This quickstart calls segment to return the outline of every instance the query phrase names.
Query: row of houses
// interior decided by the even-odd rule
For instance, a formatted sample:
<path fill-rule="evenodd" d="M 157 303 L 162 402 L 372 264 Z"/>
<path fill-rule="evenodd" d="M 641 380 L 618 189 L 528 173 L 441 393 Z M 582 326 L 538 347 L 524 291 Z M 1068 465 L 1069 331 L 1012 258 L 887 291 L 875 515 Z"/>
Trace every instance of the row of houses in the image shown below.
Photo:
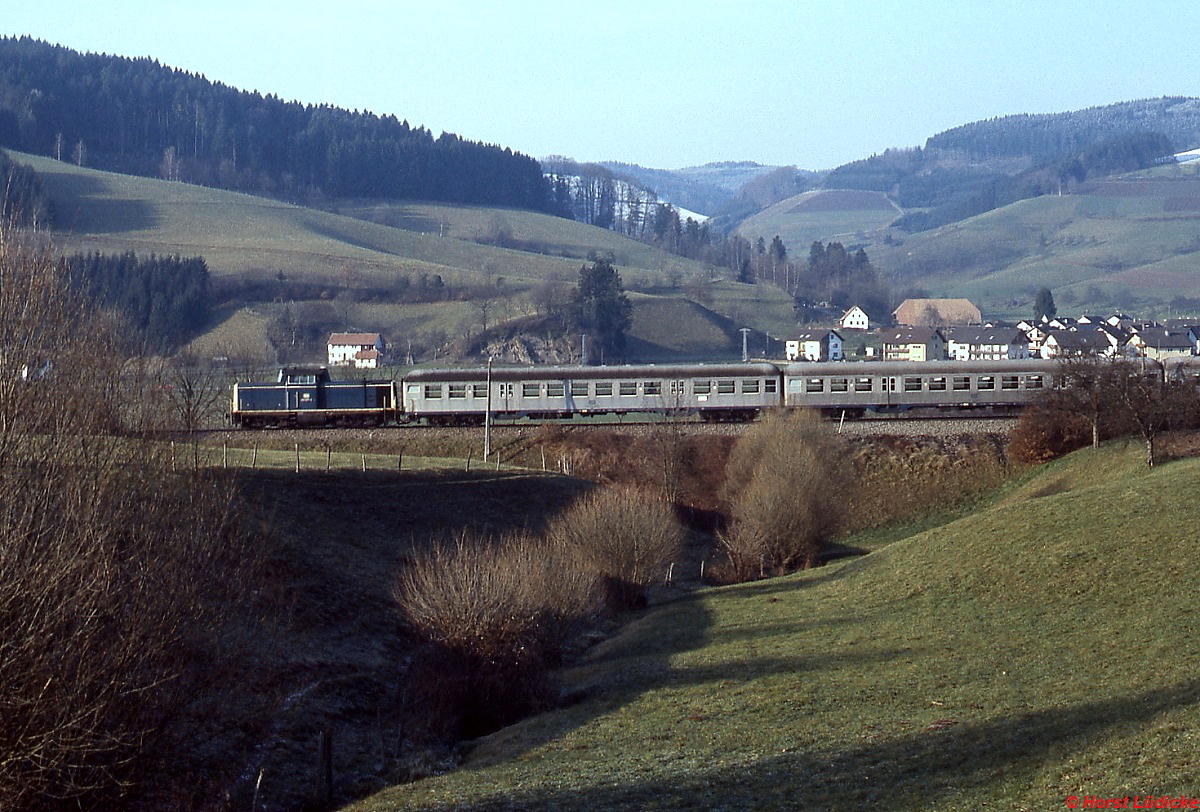
<path fill-rule="evenodd" d="M 1022 322 L 1014 326 L 1002 325 L 927 327 L 891 327 L 878 329 L 879 348 L 876 356 L 884 360 L 917 362 L 947 359 L 963 361 L 1092 356 L 1146 357 L 1161 360 L 1173 357 L 1200 355 L 1200 322 L 1194 324 L 1179 322 L 1164 324 L 1134 321 L 1122 316 L 1115 316 L 1110 320 L 1083 319 L 1066 322 Z M 835 361 L 844 359 L 844 339 L 836 329 L 803 331 L 784 343 L 787 360 Z"/>

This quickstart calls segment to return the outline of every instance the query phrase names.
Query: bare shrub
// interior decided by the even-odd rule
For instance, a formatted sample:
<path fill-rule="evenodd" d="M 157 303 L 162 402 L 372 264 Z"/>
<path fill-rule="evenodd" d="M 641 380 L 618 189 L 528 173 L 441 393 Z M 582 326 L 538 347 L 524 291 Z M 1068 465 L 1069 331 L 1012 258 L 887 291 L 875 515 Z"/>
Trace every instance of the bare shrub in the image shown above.
<path fill-rule="evenodd" d="M 645 588 L 664 575 L 667 567 L 680 553 L 687 533 L 676 518 L 673 507 L 660 496 L 630 487 L 609 486 L 592 492 L 553 520 L 547 529 L 547 535 L 556 547 L 600 577 L 604 581 L 607 607 L 614 612 L 645 605 Z"/>
<path fill-rule="evenodd" d="M 731 578 L 740 581 L 817 565 L 821 547 L 839 528 L 848 503 L 851 480 L 847 463 L 848 448 L 814 414 L 799 412 L 788 415 L 772 414 L 750 429 L 733 448 L 726 471 L 725 497 L 730 511 L 730 526 L 717 537 L 727 556 Z"/>
<path fill-rule="evenodd" d="M 239 532 L 227 482 L 171 474 L 159 447 L 130 436 L 110 433 L 137 412 L 122 407 L 128 389 L 114 326 L 73 293 L 48 249 L 0 228 L 0 454 L 0 762 L 0 809 L 107 808 L 126 803 L 150 771 L 172 762 L 191 744 L 179 723 L 225 660 L 226 607 L 242 603 L 243 573 L 253 565 L 245 535 Z"/>
<path fill-rule="evenodd" d="M 464 531 L 451 541 L 439 542 L 415 554 L 399 576 L 393 594 L 406 621 L 432 645 L 422 662 L 428 674 L 436 674 L 437 686 L 432 692 L 428 676 L 416 678 L 452 718 L 444 724 L 458 736 L 475 736 L 497 728 L 553 703 L 548 669 L 559 661 L 567 641 L 594 612 L 594 579 L 574 566 L 549 544 L 524 534 L 494 540 Z"/>
<path fill-rule="evenodd" d="M 1038 463 L 1045 462 L 1088 445 L 1094 433 L 1097 439 L 1101 436 L 1082 414 L 1070 410 L 1039 405 L 1035 405 L 1024 412 L 1011 432 L 1008 447 L 1008 455 L 1017 463 Z"/>

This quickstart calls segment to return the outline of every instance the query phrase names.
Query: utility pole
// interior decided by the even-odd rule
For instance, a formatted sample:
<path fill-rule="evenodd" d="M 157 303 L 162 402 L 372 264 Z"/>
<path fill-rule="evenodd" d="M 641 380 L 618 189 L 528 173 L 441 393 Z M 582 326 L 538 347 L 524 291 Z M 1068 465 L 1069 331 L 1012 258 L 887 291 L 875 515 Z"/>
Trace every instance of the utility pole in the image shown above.
<path fill-rule="evenodd" d="M 487 389 L 485 419 L 484 448 L 484 460 L 486 461 L 490 455 L 491 451 L 491 439 L 490 434 L 492 418 L 492 370 L 493 356 L 489 355 L 487 365 Z"/>
<path fill-rule="evenodd" d="M 581 334 L 581 357 L 580 361 L 581 365 L 585 365 L 588 363 L 587 356 L 587 334 Z"/>
<path fill-rule="evenodd" d="M 740 331 L 742 335 L 742 359 L 743 363 L 748 362 L 748 335 L 750 331 L 750 328 L 742 327 Z"/>

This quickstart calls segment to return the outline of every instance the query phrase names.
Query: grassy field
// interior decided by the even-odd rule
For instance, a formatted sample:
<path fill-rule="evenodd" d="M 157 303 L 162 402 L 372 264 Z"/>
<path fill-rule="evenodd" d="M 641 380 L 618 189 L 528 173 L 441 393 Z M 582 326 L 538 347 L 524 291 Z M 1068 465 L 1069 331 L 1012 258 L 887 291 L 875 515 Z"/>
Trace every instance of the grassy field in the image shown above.
<path fill-rule="evenodd" d="M 565 674 L 570 706 L 523 722 L 475 743 L 462 770 L 383 792 L 352 807 L 360 812 L 400 809 L 847 809 L 867 805 L 891 809 L 1060 809 L 1068 796 L 1195 795 L 1200 721 L 1195 636 L 1200 627 L 1194 596 L 1200 505 L 1188 497 L 1200 477 L 1200 459 L 1181 460 L 1146 470 L 1136 443 L 1076 453 L 1014 482 L 978 511 L 860 558 L 791 577 L 702 592 L 650 611 Z"/>
<path fill-rule="evenodd" d="M 471 288 L 487 288 L 496 302 L 489 323 L 532 314 L 531 291 L 548 279 L 568 288 L 594 253 L 610 254 L 630 290 L 667 290 L 671 284 L 709 278 L 708 268 L 603 229 L 532 212 L 467 206 L 369 201 L 337 201 L 324 211 L 226 191 L 97 171 L 37 156 L 13 153 L 14 158 L 35 168 L 56 204 L 58 248 L 64 253 L 82 252 L 204 255 L 215 280 L 276 280 L 281 273 L 287 280 L 321 287 L 322 318 L 347 322 L 343 329 L 382 330 L 394 343 L 419 334 L 423 344 L 436 343 L 435 335 L 451 339 L 482 326 Z M 265 327 L 283 303 L 234 299 L 221 303 L 217 320 L 194 348 L 203 354 L 226 355 L 231 347 L 256 356 L 266 348 Z M 711 308 L 766 332 L 786 329 L 791 317 L 791 304 L 784 293 L 721 281 L 711 286 Z M 440 276 L 456 293 L 450 300 L 423 304 L 360 302 L 333 304 L 342 292 L 389 286 L 401 274 L 414 281 L 421 276 Z M 691 336 L 708 334 L 706 325 L 678 324 L 679 333 Z M 723 337 L 716 336 L 718 343 L 699 352 L 724 351 Z M 675 289 L 665 297 L 671 300 L 685 294 Z"/>
<path fill-rule="evenodd" d="M 1119 309 L 1149 317 L 1180 315 L 1169 304 L 1178 297 L 1200 299 L 1200 167 L 1172 166 L 1138 176 L 1088 184 L 1071 194 L 1030 199 L 929 232 L 904 236 L 900 244 L 889 246 L 878 243 L 867 249 L 875 262 L 890 273 L 896 284 L 923 286 L 939 295 L 971 297 L 990 316 L 1029 317 L 1037 289 L 1051 287 L 1061 313 L 1104 312 Z"/>
<path fill-rule="evenodd" d="M 762 237 L 768 244 L 777 234 L 787 246 L 793 262 L 803 261 L 807 257 L 809 248 L 814 241 L 831 242 L 837 241 L 845 245 L 861 244 L 869 240 L 868 235 L 884 228 L 904 212 L 881 193 L 840 190 L 823 190 L 807 192 L 787 199 L 749 217 L 738 228 L 738 232 L 752 240 Z"/>

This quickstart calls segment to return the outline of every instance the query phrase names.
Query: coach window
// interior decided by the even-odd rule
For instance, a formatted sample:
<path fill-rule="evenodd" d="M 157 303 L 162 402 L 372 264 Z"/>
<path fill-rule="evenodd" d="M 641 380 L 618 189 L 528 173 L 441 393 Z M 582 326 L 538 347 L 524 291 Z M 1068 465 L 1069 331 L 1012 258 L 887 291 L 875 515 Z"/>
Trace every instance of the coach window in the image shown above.
<path fill-rule="evenodd" d="M 549 382 L 547 385 L 547 398 L 563 398 L 565 395 L 565 386 L 563 382 Z"/>
<path fill-rule="evenodd" d="M 623 381 L 619 383 L 619 392 L 620 396 L 637 396 L 637 381 Z"/>
<path fill-rule="evenodd" d="M 954 391 L 970 391 L 970 376 L 954 376 L 952 385 Z"/>
<path fill-rule="evenodd" d="M 589 391 L 589 384 L 585 381 L 571 381 L 570 390 L 572 397 L 580 397 L 584 398 L 588 397 Z"/>
<path fill-rule="evenodd" d="M 472 397 L 478 399 L 486 399 L 487 395 L 487 383 L 473 383 L 471 386 Z"/>
<path fill-rule="evenodd" d="M 769 378 L 764 381 L 764 393 L 773 394 L 777 392 L 777 381 L 773 378 Z"/>
<path fill-rule="evenodd" d="M 830 381 L 830 391 L 836 393 L 844 393 L 848 391 L 848 385 L 849 383 L 847 378 L 832 378 Z"/>
<path fill-rule="evenodd" d="M 424 388 L 424 397 L 427 399 L 440 399 L 442 396 L 442 384 L 426 384 Z"/>
<path fill-rule="evenodd" d="M 756 379 L 754 380 L 742 380 L 742 394 L 758 394 L 760 391 L 760 381 Z"/>
<path fill-rule="evenodd" d="M 918 377 L 905 377 L 903 382 L 904 392 L 917 392 L 922 390 L 922 378 Z"/>
<path fill-rule="evenodd" d="M 595 393 L 597 397 L 611 397 L 613 393 L 613 386 L 612 382 L 597 382 L 595 385 Z"/>
<path fill-rule="evenodd" d="M 824 392 L 824 378 L 807 378 L 805 384 L 805 393 L 820 393 Z"/>
<path fill-rule="evenodd" d="M 1041 375 L 1027 375 L 1025 379 L 1025 388 L 1031 390 L 1043 389 L 1043 379 Z"/>
<path fill-rule="evenodd" d="M 540 384 L 535 382 L 531 383 L 522 383 L 522 398 L 538 398 L 540 395 Z"/>
<path fill-rule="evenodd" d="M 946 377 L 932 377 L 929 382 L 929 391 L 946 391 Z"/>
<path fill-rule="evenodd" d="M 648 396 L 662 396 L 662 381 L 644 381 L 644 394 Z"/>
<path fill-rule="evenodd" d="M 855 392 L 872 392 L 872 378 L 868 377 L 860 377 L 855 379 Z"/>
<path fill-rule="evenodd" d="M 498 395 L 502 398 L 514 398 L 514 383 L 509 382 L 498 383 Z"/>
<path fill-rule="evenodd" d="M 697 380 L 693 382 L 693 390 L 695 395 L 707 395 L 711 394 L 712 388 L 712 384 L 711 380 Z"/>
<path fill-rule="evenodd" d="M 978 380 L 977 389 L 981 391 L 989 391 L 995 389 L 995 380 L 994 376 L 985 375 L 979 376 Z"/>
<path fill-rule="evenodd" d="M 449 399 L 466 399 L 467 384 L 463 383 L 453 383 L 449 385 Z"/>
<path fill-rule="evenodd" d="M 1001 386 L 1003 390 L 1015 390 L 1019 388 L 1019 376 L 1015 375 L 1003 375 L 1001 381 Z"/>
<path fill-rule="evenodd" d="M 722 380 L 717 382 L 717 394 L 735 394 L 736 390 L 735 386 L 736 382 L 733 380 Z"/>

